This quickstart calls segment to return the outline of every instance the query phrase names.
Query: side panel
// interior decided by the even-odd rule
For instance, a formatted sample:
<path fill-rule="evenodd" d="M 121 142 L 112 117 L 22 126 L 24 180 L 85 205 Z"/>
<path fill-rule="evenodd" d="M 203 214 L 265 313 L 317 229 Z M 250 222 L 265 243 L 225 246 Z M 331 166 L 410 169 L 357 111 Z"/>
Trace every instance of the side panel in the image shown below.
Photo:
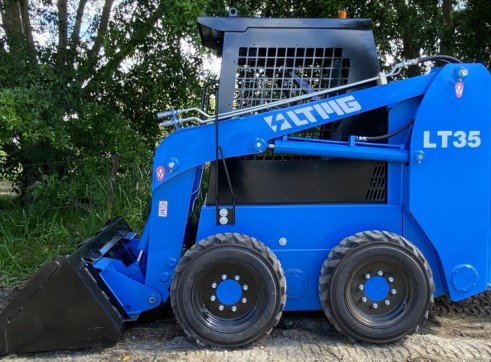
<path fill-rule="evenodd" d="M 470 71 L 468 76 L 459 82 L 457 75 L 461 65 L 449 65 L 443 68 L 428 90 L 421 104 L 413 130 L 411 144 L 411 159 L 409 169 L 409 211 L 435 247 L 441 259 L 448 295 L 456 301 L 486 290 L 489 281 L 490 195 L 491 173 L 491 103 L 489 99 L 491 92 L 491 78 L 489 73 L 483 66 L 476 64 L 463 64 Z"/>
<path fill-rule="evenodd" d="M 145 285 L 150 287 L 160 292 L 163 301 L 166 301 L 169 294 L 169 289 L 173 273 L 180 257 L 193 196 L 196 178 L 201 176 L 201 166 L 189 170 L 168 181 L 164 179 L 162 184 L 153 183 L 152 204 L 149 220 L 150 226 L 148 232 L 149 243 L 146 249 L 145 260 Z"/>
<path fill-rule="evenodd" d="M 197 238 L 198 241 L 216 233 L 233 232 L 242 233 L 256 238 L 269 247 L 278 257 L 287 277 L 287 289 L 288 297 L 285 310 L 293 311 L 298 310 L 321 310 L 318 294 L 318 280 L 322 264 L 326 258 L 331 248 L 338 244 L 342 239 L 357 232 L 376 229 L 388 230 L 400 234 L 402 233 L 402 213 L 401 206 L 348 204 L 350 205 L 299 205 L 251 206 L 238 206 L 236 210 L 236 225 L 220 226 L 215 224 L 215 208 L 210 206 L 202 208 Z"/>

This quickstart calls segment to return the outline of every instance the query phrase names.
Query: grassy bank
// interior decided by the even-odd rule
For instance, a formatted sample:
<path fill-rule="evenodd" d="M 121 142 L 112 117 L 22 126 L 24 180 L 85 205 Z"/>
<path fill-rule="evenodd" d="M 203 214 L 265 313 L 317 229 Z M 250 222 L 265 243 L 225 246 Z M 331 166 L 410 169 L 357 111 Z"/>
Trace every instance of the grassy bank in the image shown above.
<path fill-rule="evenodd" d="M 39 266 L 51 260 L 58 255 L 69 254 L 74 250 L 78 243 L 94 233 L 104 225 L 107 220 L 118 215 L 124 216 L 135 231 L 140 232 L 146 219 L 150 194 L 149 190 L 150 176 L 148 171 L 144 171 L 136 165 L 132 170 L 116 177 L 100 177 L 87 187 L 91 194 L 91 200 L 68 200 L 64 206 L 51 205 L 45 200 L 22 206 L 18 198 L 7 196 L 0 196 L 0 286 L 24 281 L 37 271 Z"/>

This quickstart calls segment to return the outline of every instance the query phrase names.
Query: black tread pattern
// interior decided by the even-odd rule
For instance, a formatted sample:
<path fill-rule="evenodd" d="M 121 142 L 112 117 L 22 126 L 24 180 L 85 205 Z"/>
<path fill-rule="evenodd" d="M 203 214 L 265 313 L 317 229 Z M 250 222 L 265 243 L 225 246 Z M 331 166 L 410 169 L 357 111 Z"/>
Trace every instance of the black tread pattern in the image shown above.
<path fill-rule="evenodd" d="M 373 242 L 385 242 L 395 244 L 408 251 L 418 259 L 422 264 L 428 276 L 430 287 L 431 297 L 428 309 L 422 319 L 415 324 L 415 328 L 410 333 L 417 331 L 419 325 L 424 323 L 428 318 L 434 303 L 433 293 L 435 288 L 431 268 L 423 255 L 416 246 L 403 237 L 391 232 L 379 230 L 371 230 L 357 233 L 342 240 L 336 247 L 332 249 L 322 266 L 319 281 L 319 292 L 320 300 L 326 315 L 329 321 L 335 328 L 339 332 L 348 338 L 352 338 L 339 324 L 334 316 L 329 297 L 329 285 L 331 284 L 334 271 L 343 258 L 347 256 L 358 247 Z"/>
<path fill-rule="evenodd" d="M 269 334 L 280 320 L 286 303 L 287 294 L 286 293 L 286 279 L 280 263 L 275 254 L 266 246 L 261 242 L 254 238 L 240 233 L 221 233 L 210 236 L 195 244 L 184 254 L 179 263 L 174 274 L 170 291 L 171 301 L 171 305 L 174 311 L 176 311 L 176 291 L 181 275 L 188 265 L 191 264 L 198 255 L 208 249 L 219 247 L 223 245 L 231 245 L 246 248 L 253 250 L 267 260 L 272 267 L 280 283 L 280 293 L 281 297 L 279 311 L 276 315 L 270 327 L 266 330 L 264 335 L 257 336 L 256 340 Z M 187 328 L 179 313 L 175 313 L 176 320 L 181 325 L 187 336 L 201 345 L 209 345 L 209 343 L 203 340 L 191 330 Z M 245 344 L 253 343 L 252 341 Z"/>

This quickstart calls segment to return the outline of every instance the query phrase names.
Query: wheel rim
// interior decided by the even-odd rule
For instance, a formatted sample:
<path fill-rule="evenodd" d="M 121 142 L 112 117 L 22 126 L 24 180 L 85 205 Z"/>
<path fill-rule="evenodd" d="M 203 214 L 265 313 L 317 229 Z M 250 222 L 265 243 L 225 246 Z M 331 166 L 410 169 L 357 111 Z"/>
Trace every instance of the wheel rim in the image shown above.
<path fill-rule="evenodd" d="M 361 323 L 369 327 L 376 327 L 383 328 L 396 323 L 414 306 L 414 300 L 416 300 L 416 282 L 400 263 L 400 261 L 393 259 L 378 259 L 368 260 L 357 268 L 346 281 L 345 290 L 345 301 L 348 309 L 352 316 Z"/>
<path fill-rule="evenodd" d="M 192 304 L 195 314 L 208 326 L 216 331 L 224 333 L 232 333 L 243 328 L 245 324 L 261 315 L 264 306 L 265 294 L 261 287 L 263 284 L 254 271 L 253 267 L 240 260 L 230 260 L 226 262 L 217 262 L 209 266 L 202 276 L 196 280 L 193 290 Z"/>

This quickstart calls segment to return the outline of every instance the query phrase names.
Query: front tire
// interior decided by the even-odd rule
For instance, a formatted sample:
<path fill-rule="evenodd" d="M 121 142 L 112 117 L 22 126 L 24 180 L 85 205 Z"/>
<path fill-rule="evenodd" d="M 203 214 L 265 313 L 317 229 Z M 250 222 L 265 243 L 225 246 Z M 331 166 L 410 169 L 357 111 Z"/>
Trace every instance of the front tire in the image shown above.
<path fill-rule="evenodd" d="M 416 330 L 418 326 L 426 320 L 433 304 L 434 284 L 430 267 L 419 250 L 403 237 L 384 231 L 366 231 L 348 237 L 332 250 L 322 267 L 319 282 L 319 295 L 325 313 L 331 324 L 341 333 L 357 340 L 373 343 L 390 343 L 401 339 L 406 335 Z"/>
<path fill-rule="evenodd" d="M 277 258 L 266 246 L 255 239 L 241 234 L 226 233 L 212 236 L 191 247 L 182 258 L 176 270 L 171 287 L 171 303 L 177 320 L 188 336 L 202 344 L 235 347 L 247 345 L 268 334 L 280 319 L 286 300 L 286 289 L 284 273 Z"/>

